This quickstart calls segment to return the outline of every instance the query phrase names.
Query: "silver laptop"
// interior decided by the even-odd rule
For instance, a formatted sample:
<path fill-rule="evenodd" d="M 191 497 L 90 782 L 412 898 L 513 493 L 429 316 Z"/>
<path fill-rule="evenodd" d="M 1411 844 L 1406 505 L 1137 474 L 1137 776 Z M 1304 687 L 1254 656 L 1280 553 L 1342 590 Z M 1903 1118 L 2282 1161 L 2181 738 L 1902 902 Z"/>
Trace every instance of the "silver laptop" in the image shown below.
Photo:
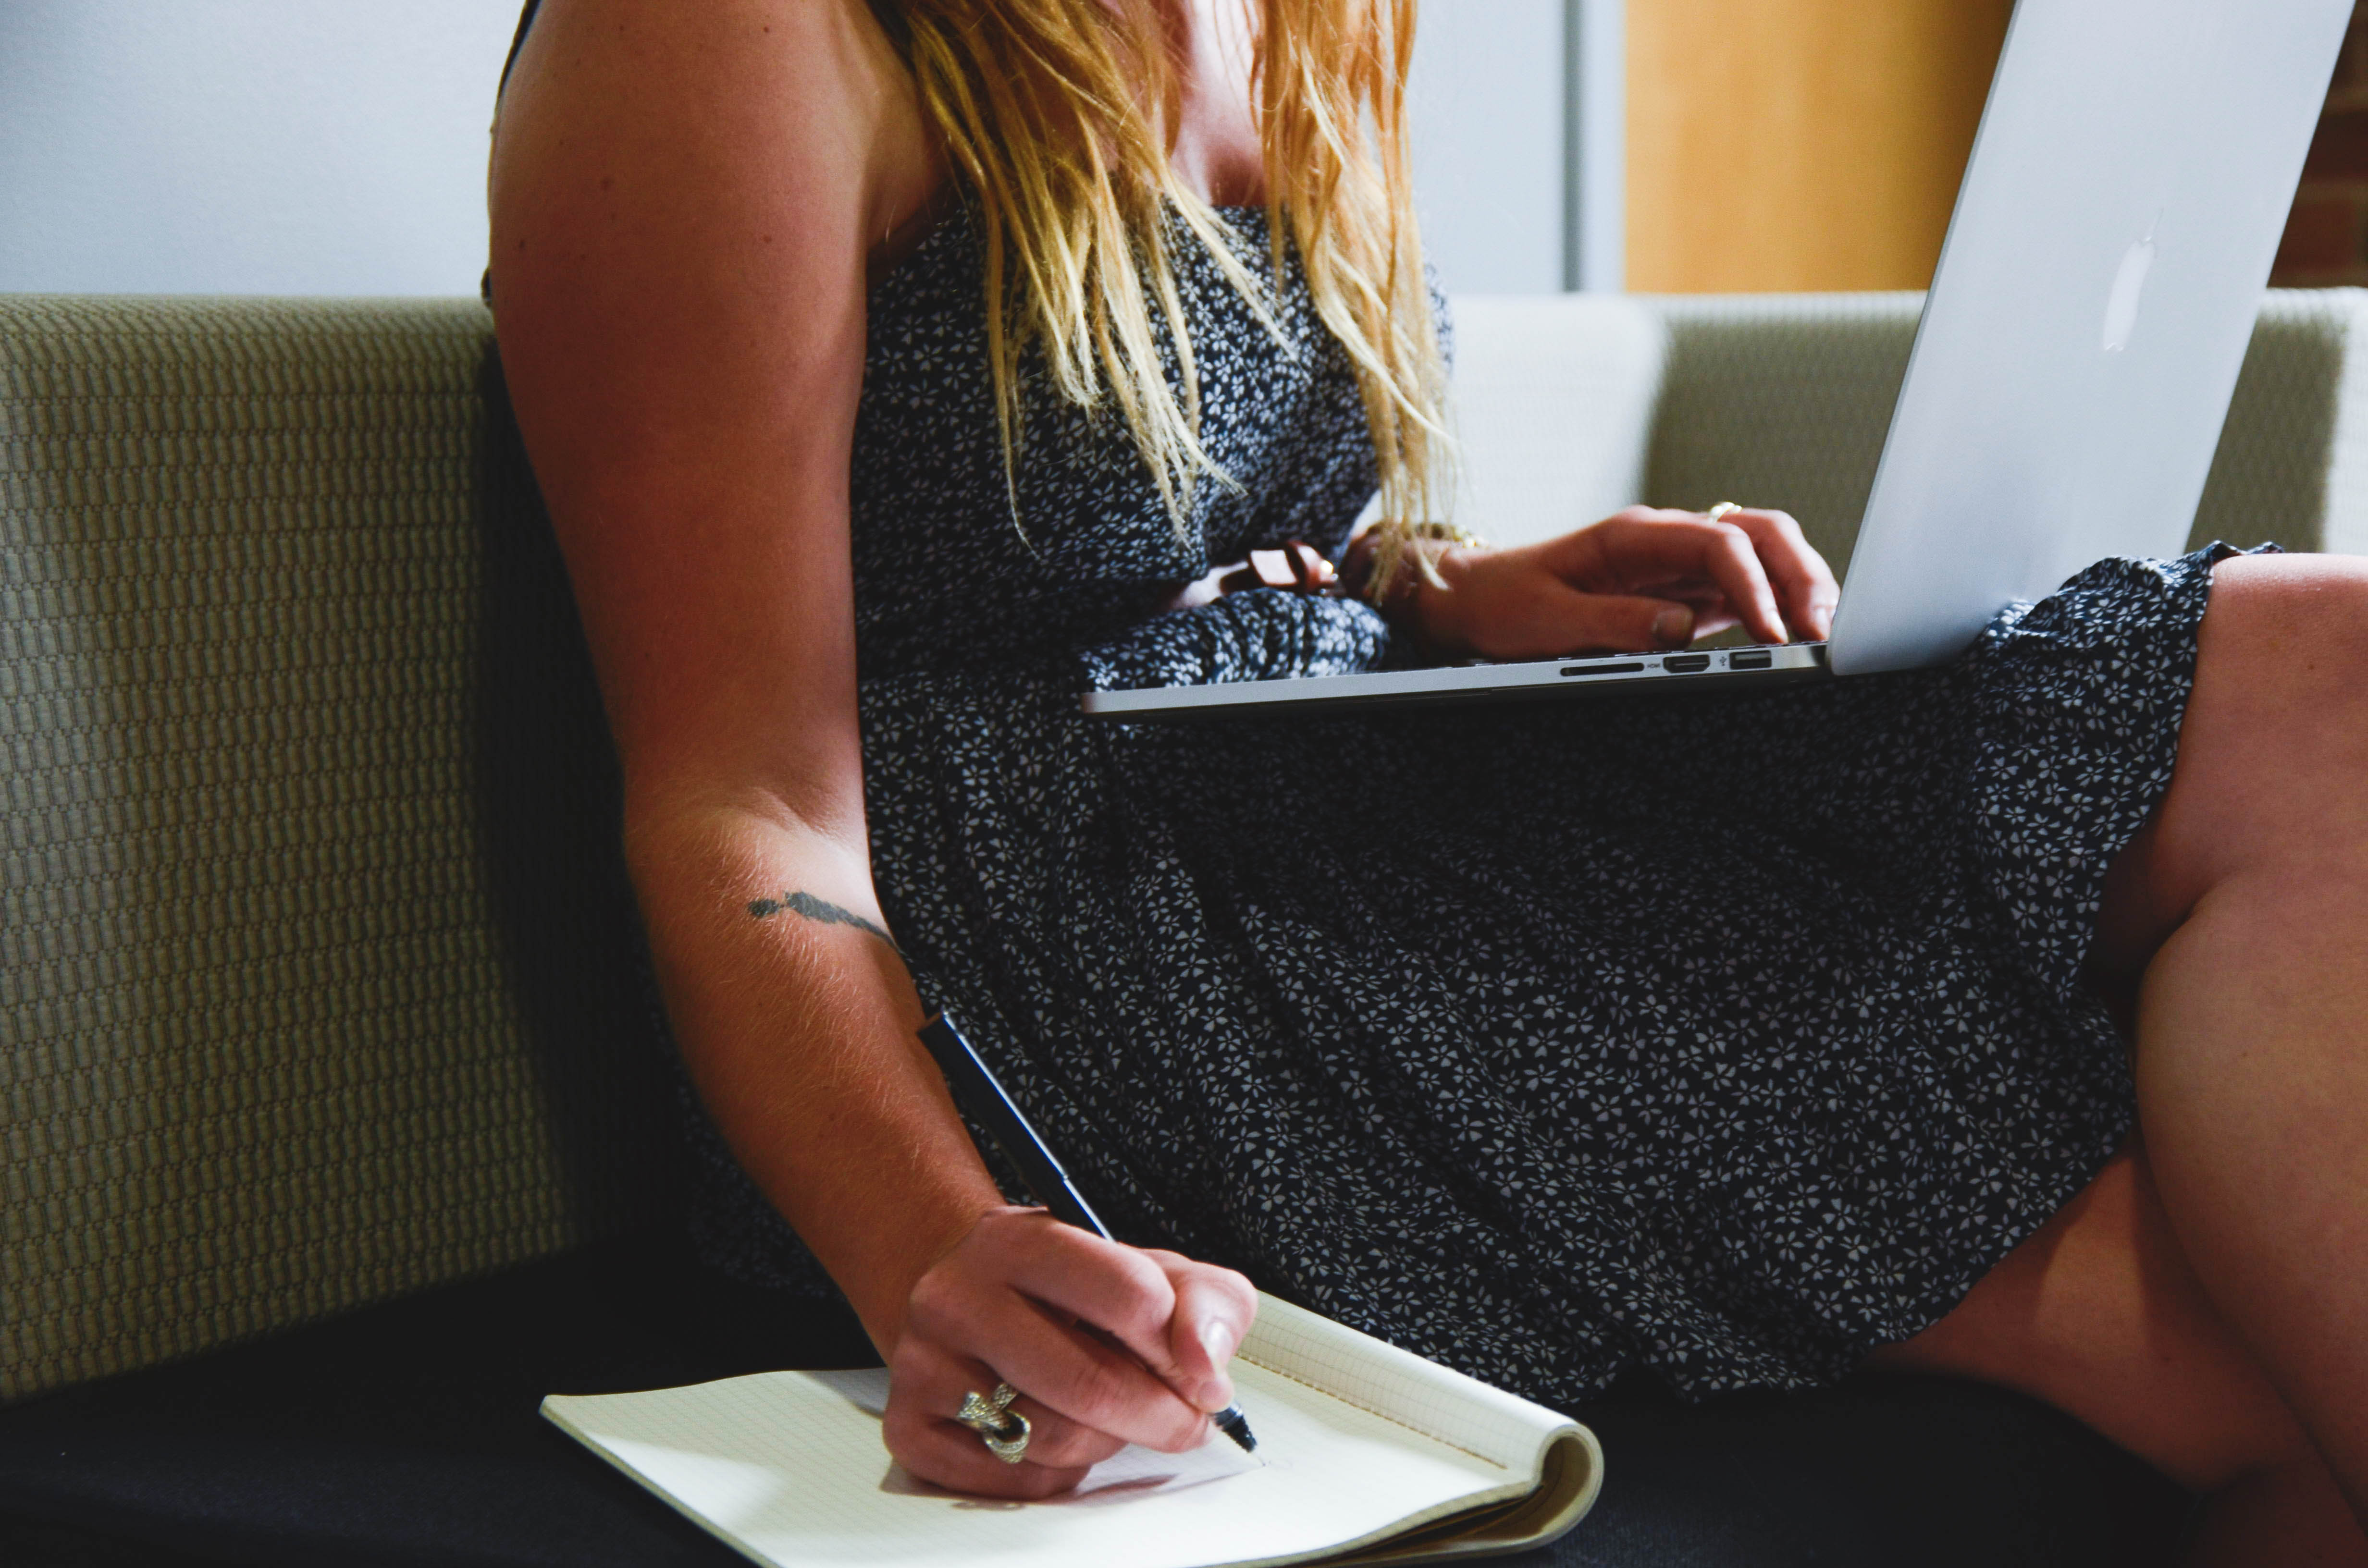
<path fill-rule="evenodd" d="M 2195 515 L 2268 275 L 2351 13 L 2353 0 L 2019 0 L 1872 489 L 1829 642 L 1630 654 L 1086 694 L 1085 712 L 1114 719 L 1203 717 L 1280 707 L 1462 703 L 1596 693 L 1725 690 L 1936 665 L 1961 652 L 2007 604 L 2039 597 L 2095 559 L 2177 554 Z"/>

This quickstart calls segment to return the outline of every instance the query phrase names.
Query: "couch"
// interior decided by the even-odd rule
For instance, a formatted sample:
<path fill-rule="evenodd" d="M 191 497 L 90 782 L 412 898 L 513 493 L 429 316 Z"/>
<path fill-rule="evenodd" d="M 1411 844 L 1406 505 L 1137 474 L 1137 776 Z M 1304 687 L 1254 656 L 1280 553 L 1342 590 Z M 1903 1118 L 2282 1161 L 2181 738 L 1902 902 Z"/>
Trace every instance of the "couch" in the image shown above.
<path fill-rule="evenodd" d="M 11 1562 L 723 1563 L 735 1559 L 538 1424 L 535 1398 L 791 1364 L 853 1365 L 869 1350 L 841 1306 L 769 1301 L 700 1274 L 679 1237 L 673 1081 L 617 849 L 614 767 L 558 561 L 502 401 L 487 315 L 474 301 L 205 300 L 0 296 L 0 1560 Z M 1917 296 L 1720 299 L 1564 298 L 1457 301 L 1465 517 L 1505 541 L 1539 536 L 1638 500 L 1698 507 L 1724 498 L 1789 507 L 1840 569 L 1905 365 Z M 2030 1401 L 1940 1380 L 1867 1377 L 1818 1395 L 1682 1407 L 1639 1385 L 1585 1413 L 1606 1440 L 1609 1483 L 1597 1514 L 1541 1565 L 2138 1562 L 2157 1558 L 2180 1528 L 2188 1499 L 2144 1467 Z M 2194 535 L 2368 551 L 2368 295 L 2338 290 L 2266 299 Z"/>

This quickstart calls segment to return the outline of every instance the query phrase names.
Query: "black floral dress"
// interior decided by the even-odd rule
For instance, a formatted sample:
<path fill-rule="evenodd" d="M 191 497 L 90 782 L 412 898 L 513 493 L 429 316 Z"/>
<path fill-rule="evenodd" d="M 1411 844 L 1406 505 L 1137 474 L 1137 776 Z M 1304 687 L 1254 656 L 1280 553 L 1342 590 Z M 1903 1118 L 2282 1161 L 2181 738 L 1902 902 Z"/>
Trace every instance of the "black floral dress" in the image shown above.
<path fill-rule="evenodd" d="M 1337 548 L 1372 489 L 1372 460 L 1352 378 L 1294 277 L 1281 291 L 1278 344 L 1200 254 L 1180 262 L 1204 390 L 1204 440 L 1236 485 L 1202 484 L 1184 532 L 1171 525 L 1122 427 L 1030 391 L 1013 518 L 985 358 L 977 238 L 958 215 L 876 288 L 853 460 L 853 549 L 869 828 L 879 894 L 928 1004 L 952 1011 L 1121 1237 L 1238 1267 L 1268 1290 L 1547 1403 L 1577 1403 L 1638 1366 L 1690 1394 L 1819 1383 L 1930 1324 L 2092 1177 L 2133 1125 L 2125 1044 L 2079 978 L 2106 869 L 2168 785 L 2214 557 L 2100 563 L 2038 605 L 2011 608 L 1947 668 L 1688 701 L 1611 699 L 1440 715 L 1267 719 L 1176 729 L 1081 718 L 1083 689 L 1355 671 L 1392 657 L 1390 631 L 1360 603 L 1260 590 L 1162 614 L 1176 583 L 1287 537 Z M 710 1255 L 747 1278 L 811 1284 L 814 1269 L 705 1130 L 700 1230 Z M 1229 213 L 1247 261 L 1264 266 L 1263 218 Z"/>

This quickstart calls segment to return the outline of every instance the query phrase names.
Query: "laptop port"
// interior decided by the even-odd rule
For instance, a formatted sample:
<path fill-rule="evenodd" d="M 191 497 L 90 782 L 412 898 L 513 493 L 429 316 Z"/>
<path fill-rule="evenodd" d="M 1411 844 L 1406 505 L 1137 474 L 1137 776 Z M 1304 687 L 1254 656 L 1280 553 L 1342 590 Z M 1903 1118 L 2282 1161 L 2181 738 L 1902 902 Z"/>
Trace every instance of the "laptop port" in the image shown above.
<path fill-rule="evenodd" d="M 1710 667 L 1711 656 L 1707 653 L 1666 656 L 1662 661 L 1664 670 L 1673 673 L 1696 673 L 1705 671 Z"/>
<path fill-rule="evenodd" d="M 1764 649 L 1736 652 L 1728 655 L 1727 667 L 1732 670 L 1767 669 L 1772 665 L 1772 652 Z"/>
<path fill-rule="evenodd" d="M 1562 677 L 1583 677 L 1642 673 L 1646 666 L 1641 661 L 1565 666 L 1559 673 Z"/>

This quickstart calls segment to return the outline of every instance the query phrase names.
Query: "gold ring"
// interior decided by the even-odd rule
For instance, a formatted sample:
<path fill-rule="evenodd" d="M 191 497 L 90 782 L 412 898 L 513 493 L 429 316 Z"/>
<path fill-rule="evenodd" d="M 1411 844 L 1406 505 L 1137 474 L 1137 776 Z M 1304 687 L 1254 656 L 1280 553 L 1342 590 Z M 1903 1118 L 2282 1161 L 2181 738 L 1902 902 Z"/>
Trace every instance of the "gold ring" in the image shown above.
<path fill-rule="evenodd" d="M 1713 523 L 1721 521 L 1729 515 L 1746 509 L 1737 504 L 1730 502 L 1721 502 L 1713 506 L 1707 514 L 1707 520 Z"/>

